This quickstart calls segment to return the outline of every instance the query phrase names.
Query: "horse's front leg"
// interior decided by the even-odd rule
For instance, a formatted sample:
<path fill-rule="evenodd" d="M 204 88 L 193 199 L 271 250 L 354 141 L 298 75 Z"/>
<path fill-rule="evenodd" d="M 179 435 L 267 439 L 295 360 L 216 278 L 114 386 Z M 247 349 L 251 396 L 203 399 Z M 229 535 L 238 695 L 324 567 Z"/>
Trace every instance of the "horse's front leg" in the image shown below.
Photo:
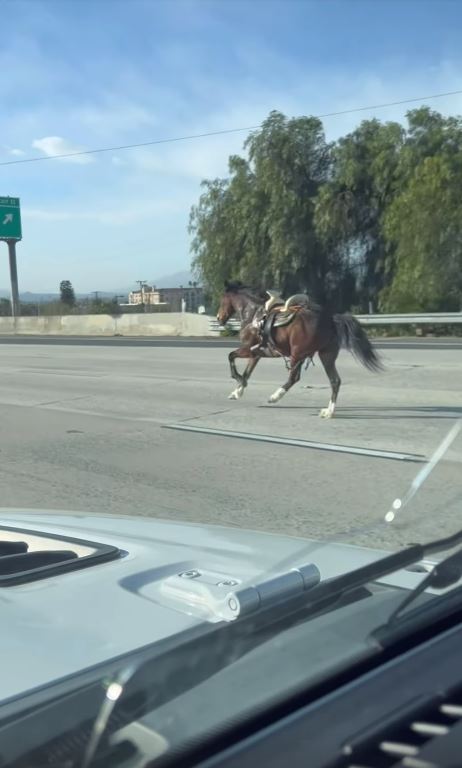
<path fill-rule="evenodd" d="M 260 358 L 256 355 L 247 347 L 243 347 L 230 353 L 229 358 L 231 375 L 238 383 L 238 387 L 232 391 L 228 398 L 229 399 L 240 399 L 244 392 L 250 377 Z M 237 370 L 235 362 L 236 358 L 250 358 L 250 359 L 242 376 Z"/>
<path fill-rule="evenodd" d="M 239 373 L 236 366 L 235 360 L 237 358 L 247 356 L 242 354 L 245 348 L 241 348 L 232 351 L 228 357 L 230 367 L 230 371 L 231 377 L 237 381 L 240 385 L 242 382 L 242 377 Z M 250 356 L 250 350 L 249 353 Z"/>
<path fill-rule="evenodd" d="M 276 390 L 270 397 L 268 402 L 273 403 L 278 402 L 286 393 L 290 388 L 300 380 L 301 370 L 304 360 L 305 359 L 297 359 L 291 358 L 291 364 L 289 376 L 287 382 Z"/>

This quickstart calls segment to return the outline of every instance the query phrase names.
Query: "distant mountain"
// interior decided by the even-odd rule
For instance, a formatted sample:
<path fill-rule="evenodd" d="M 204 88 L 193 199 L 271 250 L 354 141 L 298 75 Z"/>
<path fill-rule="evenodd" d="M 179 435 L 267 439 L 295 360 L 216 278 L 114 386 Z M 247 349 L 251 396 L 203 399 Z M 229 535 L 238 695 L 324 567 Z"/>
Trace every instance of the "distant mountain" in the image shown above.
<path fill-rule="evenodd" d="M 25 303 L 43 303 L 53 301 L 59 299 L 59 294 L 55 293 L 42 293 L 24 292 L 20 292 L 20 300 Z M 4 298 L 9 299 L 11 295 L 10 291 L 6 290 L 0 290 L 0 298 Z"/>
<path fill-rule="evenodd" d="M 20 300 L 25 303 L 45 303 L 59 300 L 59 294 L 55 293 L 42 293 L 24 292 L 20 294 Z"/>
<path fill-rule="evenodd" d="M 172 274 L 159 277 L 151 281 L 151 284 L 156 286 L 158 288 L 173 288 L 183 286 L 188 286 L 189 281 L 193 281 L 193 277 L 189 269 L 184 271 L 180 271 Z"/>

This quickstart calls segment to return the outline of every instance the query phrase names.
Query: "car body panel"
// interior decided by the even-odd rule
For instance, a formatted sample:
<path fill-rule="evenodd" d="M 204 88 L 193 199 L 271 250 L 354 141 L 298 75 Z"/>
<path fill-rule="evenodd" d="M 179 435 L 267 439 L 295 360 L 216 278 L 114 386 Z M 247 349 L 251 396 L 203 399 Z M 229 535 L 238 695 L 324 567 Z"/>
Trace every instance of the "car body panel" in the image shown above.
<path fill-rule="evenodd" d="M 190 602 L 186 585 L 184 602 L 172 598 L 162 588 L 168 579 L 186 571 L 197 569 L 240 584 L 258 584 L 273 575 L 307 563 L 315 563 L 323 580 L 341 574 L 385 556 L 386 551 L 224 527 L 167 521 L 158 519 L 10 509 L 0 511 L 0 526 L 17 528 L 46 535 L 74 537 L 117 547 L 124 553 L 120 558 L 86 568 L 0 589 L 2 608 L 2 632 L 0 636 L 0 654 L 8 661 L 2 672 L 2 695 L 3 701 L 149 644 L 175 638 L 194 627 L 203 627 L 207 623 Z M 422 573 L 399 571 L 380 582 L 403 589 L 411 589 L 422 579 Z M 17 538 L 28 538 L 21 533 Z"/>

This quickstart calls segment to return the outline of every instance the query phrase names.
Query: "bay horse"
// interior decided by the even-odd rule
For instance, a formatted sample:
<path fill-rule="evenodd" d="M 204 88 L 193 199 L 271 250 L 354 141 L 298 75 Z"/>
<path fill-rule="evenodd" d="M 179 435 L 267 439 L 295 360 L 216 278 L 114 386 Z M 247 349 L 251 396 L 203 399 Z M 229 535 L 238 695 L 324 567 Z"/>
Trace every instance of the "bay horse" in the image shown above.
<path fill-rule="evenodd" d="M 217 317 L 218 322 L 223 326 L 235 315 L 241 322 L 240 340 L 242 345 L 228 355 L 231 375 L 239 385 L 229 394 L 229 399 L 239 399 L 243 395 L 251 374 L 262 357 L 284 357 L 290 360 L 288 380 L 270 396 L 269 403 L 277 403 L 295 383 L 299 382 L 303 364 L 318 354 L 331 385 L 331 396 L 328 406 L 320 411 L 321 418 L 331 418 L 334 414 L 341 381 L 336 366 L 336 360 L 341 348 L 348 349 L 369 371 L 378 372 L 384 367 L 358 320 L 350 314 L 334 314 L 306 299 L 305 306 L 289 306 L 294 303 L 289 298 L 283 310 L 289 307 L 292 318 L 289 323 L 272 329 L 270 346 L 262 347 L 259 321 L 265 311 L 265 298 L 238 282 L 226 282 Z M 239 374 L 235 362 L 237 358 L 249 359 L 244 374 Z M 282 300 L 278 306 L 270 309 L 269 313 L 278 313 L 281 309 Z"/>

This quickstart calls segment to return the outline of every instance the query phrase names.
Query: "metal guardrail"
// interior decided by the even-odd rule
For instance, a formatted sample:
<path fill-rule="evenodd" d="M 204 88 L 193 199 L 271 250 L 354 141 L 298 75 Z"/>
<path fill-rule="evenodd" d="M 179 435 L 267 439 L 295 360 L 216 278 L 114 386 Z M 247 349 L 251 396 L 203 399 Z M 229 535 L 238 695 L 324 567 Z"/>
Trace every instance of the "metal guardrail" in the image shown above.
<path fill-rule="evenodd" d="M 360 323 L 364 325 L 447 325 L 462 324 L 462 312 L 451 312 L 449 313 L 391 314 L 378 314 L 356 315 Z M 225 328 L 215 319 L 211 319 L 209 325 L 210 331 L 218 333 Z M 240 322 L 235 319 L 231 319 L 225 326 L 231 330 L 240 331 Z"/>
<path fill-rule="evenodd" d="M 357 315 L 357 319 L 364 325 L 435 325 L 450 325 L 462 323 L 462 312 L 453 312 L 451 313 L 432 313 L 410 314 L 379 314 Z"/>
<path fill-rule="evenodd" d="M 241 327 L 240 321 L 233 319 L 229 320 L 225 327 L 221 325 L 216 319 L 211 319 L 209 325 L 210 330 L 218 332 L 224 330 L 227 328 L 231 330 L 239 331 Z"/>

